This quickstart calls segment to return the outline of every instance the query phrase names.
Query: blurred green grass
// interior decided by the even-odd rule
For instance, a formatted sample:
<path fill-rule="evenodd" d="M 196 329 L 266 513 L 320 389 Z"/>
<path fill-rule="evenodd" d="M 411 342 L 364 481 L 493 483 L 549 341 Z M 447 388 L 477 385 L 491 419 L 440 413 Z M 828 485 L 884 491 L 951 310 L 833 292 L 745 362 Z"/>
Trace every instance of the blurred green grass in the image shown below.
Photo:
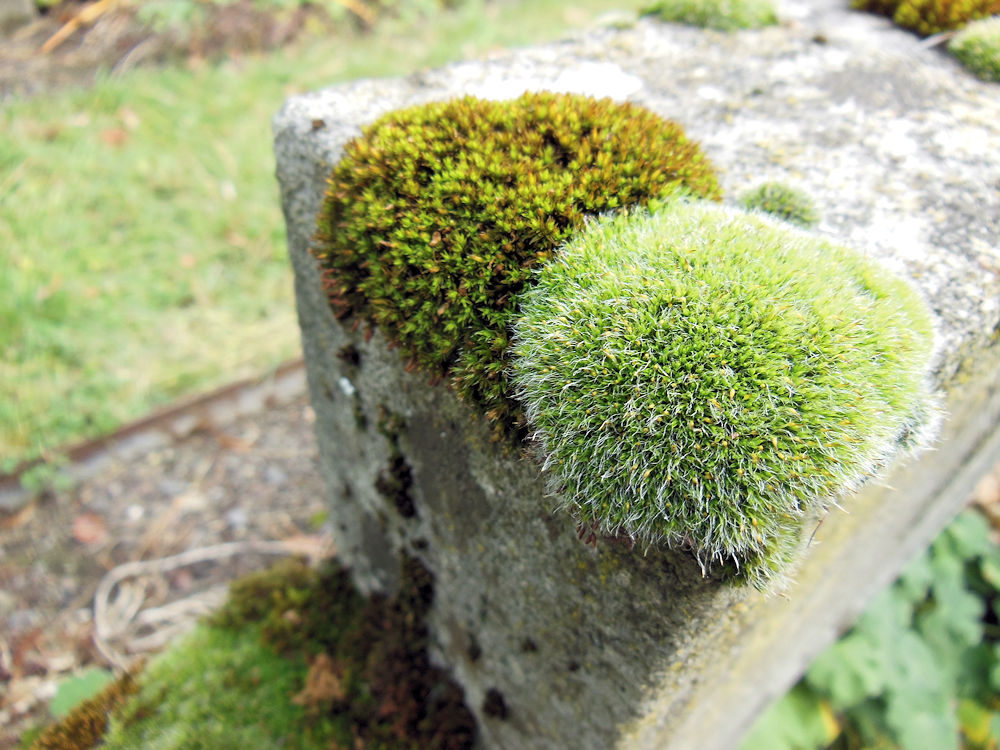
<path fill-rule="evenodd" d="M 101 79 L 92 89 L 54 93 L 0 105 L 0 471 L 77 440 L 103 434 L 165 402 L 240 378 L 264 372 L 300 351 L 271 146 L 270 118 L 288 95 L 351 79 L 397 75 L 484 53 L 491 49 L 545 40 L 590 23 L 603 12 L 638 8 L 637 0 L 545 0 L 485 3 L 475 0 L 417 21 L 385 21 L 369 34 L 346 32 L 300 44 L 281 52 L 197 67 L 175 66 Z"/>

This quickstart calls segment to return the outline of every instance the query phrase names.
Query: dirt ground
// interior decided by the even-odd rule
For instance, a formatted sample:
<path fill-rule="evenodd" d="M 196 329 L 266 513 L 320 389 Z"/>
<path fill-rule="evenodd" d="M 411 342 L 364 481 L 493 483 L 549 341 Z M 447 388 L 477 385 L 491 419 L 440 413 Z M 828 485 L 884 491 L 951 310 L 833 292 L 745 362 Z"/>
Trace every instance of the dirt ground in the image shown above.
<path fill-rule="evenodd" d="M 0 37 L 0 101 L 12 95 L 29 95 L 52 89 L 92 85 L 98 75 L 118 75 L 137 67 L 167 63 L 189 63 L 277 48 L 291 43 L 310 33 L 332 28 L 333 23 L 320 7 L 313 5 L 296 5 L 286 10 L 265 10 L 250 0 L 242 0 L 217 6 L 202 6 L 204 13 L 196 24 L 187 29 L 151 26 L 137 17 L 136 4 L 120 0 L 101 0 L 89 3 L 72 0 L 53 7 L 33 22 Z"/>
<path fill-rule="evenodd" d="M 323 486 L 317 469 L 311 410 L 305 398 L 199 433 L 126 464 L 113 463 L 66 493 L 46 494 L 15 514 L 0 515 L 0 748 L 15 747 L 17 732 L 47 717 L 46 705 L 62 678 L 85 666 L 122 666 L 166 643 L 220 597 L 212 588 L 267 563 L 275 554 L 260 555 L 249 542 L 279 542 L 274 552 L 319 557 L 329 553 Z M 124 575 L 100 618 L 102 633 L 95 626 L 95 595 L 102 580 Z M 139 561 L 161 561 L 183 551 L 191 558 L 190 565 L 150 562 L 143 571 L 117 567 Z"/>

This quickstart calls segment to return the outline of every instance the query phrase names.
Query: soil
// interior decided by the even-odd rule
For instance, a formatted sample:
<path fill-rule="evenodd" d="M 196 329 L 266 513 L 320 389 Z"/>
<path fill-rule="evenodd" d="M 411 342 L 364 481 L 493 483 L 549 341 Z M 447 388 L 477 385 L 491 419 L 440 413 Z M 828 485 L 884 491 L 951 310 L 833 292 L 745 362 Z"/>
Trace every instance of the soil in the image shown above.
<path fill-rule="evenodd" d="M 162 645 L 219 600 L 204 592 L 272 562 L 276 556 L 256 554 L 250 548 L 228 557 L 219 556 L 217 544 L 258 540 L 284 541 L 287 552 L 318 558 L 329 555 L 324 491 L 317 467 L 311 408 L 303 395 L 291 403 L 197 433 L 166 448 L 151 451 L 127 463 L 113 462 L 69 491 L 45 494 L 14 514 L 0 515 L 0 720 L 0 748 L 16 747 L 17 733 L 48 718 L 47 705 L 61 680 L 85 666 L 122 667 Z M 102 641 L 103 651 L 95 643 L 95 596 L 101 579 L 125 563 L 161 560 L 178 552 L 206 550 L 205 560 L 174 568 L 152 566 L 145 576 L 126 576 L 119 587 L 117 605 L 107 609 L 108 630 L 122 632 Z M 173 603 L 166 620 L 141 627 L 142 614 L 120 611 L 125 597 L 140 596 L 142 613 Z"/>
<path fill-rule="evenodd" d="M 37 20 L 0 36 L 0 101 L 14 95 L 30 95 L 53 89 L 92 85 L 99 75 L 115 76 L 137 67 L 170 63 L 196 64 L 206 59 L 216 59 L 282 47 L 311 34 L 332 29 L 335 24 L 317 4 L 296 5 L 289 9 L 263 8 L 252 0 L 242 0 L 217 6 L 200 3 L 187 3 L 201 10 L 188 27 L 152 25 L 137 16 L 138 4 L 120 0 L 105 0 L 96 3 L 71 0 L 56 5 L 39 16 Z M 73 30 L 63 41 L 56 43 L 63 29 Z"/>

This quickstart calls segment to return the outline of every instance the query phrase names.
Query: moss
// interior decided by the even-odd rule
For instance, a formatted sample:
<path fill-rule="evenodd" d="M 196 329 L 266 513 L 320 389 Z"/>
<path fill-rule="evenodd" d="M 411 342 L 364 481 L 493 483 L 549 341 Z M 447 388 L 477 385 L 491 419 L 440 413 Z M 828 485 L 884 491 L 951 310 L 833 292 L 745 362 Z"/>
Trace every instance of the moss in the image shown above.
<path fill-rule="evenodd" d="M 266 570 L 251 574 L 232 583 L 226 604 L 206 619 L 210 626 L 226 629 L 238 629 L 251 622 L 260 630 L 261 637 L 272 649 L 282 654 L 314 653 L 337 641 L 358 626 L 363 600 L 354 588 L 347 571 L 337 565 L 329 565 L 319 570 L 308 567 L 300 561 L 288 559 Z"/>
<path fill-rule="evenodd" d="M 945 31 L 962 28 L 969 22 L 1000 14 L 1000 0 L 852 0 L 852 7 L 891 17 L 897 25 L 915 31 L 924 37 Z"/>
<path fill-rule="evenodd" d="M 765 588 L 785 568 L 802 540 L 802 522 L 821 510 L 828 499 L 858 486 L 894 454 L 929 398 L 924 381 L 932 347 L 932 317 L 911 287 L 855 253 L 758 216 L 707 204 L 678 201 L 650 215 L 641 211 L 595 222 L 540 271 L 538 284 L 526 293 L 515 329 L 514 378 L 555 490 L 584 523 L 594 522 L 603 533 L 694 548 L 703 564 L 729 561 L 749 583 Z"/>
<path fill-rule="evenodd" d="M 811 198 L 803 193 L 785 184 L 778 182 L 766 182 L 752 189 L 740 197 L 740 203 L 746 209 L 763 211 L 783 220 L 804 227 L 811 227 L 818 223 L 819 215 Z"/>
<path fill-rule="evenodd" d="M 652 16 L 669 23 L 679 23 L 698 27 L 729 31 L 760 28 L 774 25 L 779 21 L 773 4 L 770 0 L 660 0 L 642 11 L 643 15 Z"/>
<path fill-rule="evenodd" d="M 138 688 L 133 673 L 126 673 L 107 686 L 96 696 L 81 703 L 59 722 L 43 731 L 31 746 L 32 750 L 87 750 L 98 746 L 106 731 L 110 715 L 127 701 L 129 697 L 137 692 Z"/>
<path fill-rule="evenodd" d="M 319 219 L 315 247 L 333 309 L 339 317 L 360 316 L 379 326 L 416 366 L 436 377 L 449 377 L 458 394 L 478 405 L 497 425 L 497 433 L 516 429 L 523 421 L 519 406 L 511 397 L 507 371 L 509 363 L 509 328 L 519 296 L 537 266 L 591 214 L 665 198 L 681 188 L 712 199 L 720 194 L 714 172 L 696 144 L 688 140 L 679 126 L 637 106 L 573 95 L 534 93 L 501 103 L 468 97 L 389 113 L 346 146 L 344 158 L 333 171 Z"/>
<path fill-rule="evenodd" d="M 973 22 L 955 36 L 949 43 L 948 50 L 971 72 L 983 80 L 1000 82 L 1000 16 L 990 19 Z"/>
<path fill-rule="evenodd" d="M 143 748 L 147 750 L 240 750 L 253 747 L 279 747 L 315 750 L 327 747 L 337 732 L 331 724 L 307 725 L 305 709 L 290 700 L 305 679 L 306 667 L 303 658 L 284 658 L 263 644 L 255 627 L 232 630 L 201 626 L 169 650 L 152 660 L 139 679 L 140 691 L 113 717 L 101 747 L 109 750 Z"/>
<path fill-rule="evenodd" d="M 476 722 L 464 704 L 461 689 L 430 662 L 427 652 L 429 637 L 424 621 L 434 597 L 433 577 L 416 559 L 401 559 L 400 585 L 396 595 L 361 598 L 351 584 L 349 572 L 332 563 L 316 571 L 298 561 L 287 561 L 234 583 L 227 603 L 190 637 L 152 663 L 141 679 L 142 693 L 115 716 L 107 747 L 196 748 L 286 747 L 291 748 L 366 748 L 370 750 L 464 750 L 473 746 Z"/>
<path fill-rule="evenodd" d="M 400 587 L 394 596 L 361 597 L 351 583 L 349 572 L 332 562 L 316 570 L 299 561 L 286 561 L 233 583 L 228 602 L 190 635 L 150 662 L 137 678 L 120 681 L 42 735 L 35 747 L 54 750 L 100 747 L 117 748 L 237 750 L 248 747 L 363 750 L 467 750 L 475 743 L 475 720 L 464 704 L 462 690 L 428 659 L 429 636 L 424 622 L 433 600 L 433 577 L 418 561 L 404 556 L 401 560 Z"/>

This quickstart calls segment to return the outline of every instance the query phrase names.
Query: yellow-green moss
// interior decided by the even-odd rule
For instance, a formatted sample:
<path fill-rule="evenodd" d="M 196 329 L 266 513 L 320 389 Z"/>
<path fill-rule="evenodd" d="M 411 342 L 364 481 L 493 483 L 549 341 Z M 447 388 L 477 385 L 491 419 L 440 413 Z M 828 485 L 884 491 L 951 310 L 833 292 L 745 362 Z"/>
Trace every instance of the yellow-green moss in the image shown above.
<path fill-rule="evenodd" d="M 785 221 L 804 227 L 811 227 L 818 223 L 819 215 L 811 198 L 804 193 L 781 182 L 766 182 L 750 190 L 740 197 L 740 203 L 744 208 L 763 211 Z"/>
<path fill-rule="evenodd" d="M 532 93 L 510 101 L 487 101 L 470 97 L 393 112 L 379 120 L 346 147 L 344 157 L 332 173 L 319 221 L 315 248 L 333 308 L 339 317 L 358 315 L 378 325 L 418 367 L 436 377 L 449 377 L 459 395 L 479 405 L 501 430 L 522 425 L 520 406 L 509 397 L 509 327 L 520 294 L 538 267 L 589 215 L 666 198 L 680 189 L 714 199 L 720 194 L 712 167 L 679 126 L 637 106 L 575 95 Z"/>
<path fill-rule="evenodd" d="M 753 29 L 775 25 L 778 20 L 773 3 L 769 0 L 660 0 L 643 10 L 643 15 L 652 16 L 666 22 L 682 24 L 725 31 L 735 31 L 743 29 Z"/>
<path fill-rule="evenodd" d="M 916 32 L 922 36 L 927 36 L 945 31 L 961 28 L 972 21 L 1000 14 L 1000 0 L 852 0 L 852 7 L 890 17 L 898 25 Z"/>

